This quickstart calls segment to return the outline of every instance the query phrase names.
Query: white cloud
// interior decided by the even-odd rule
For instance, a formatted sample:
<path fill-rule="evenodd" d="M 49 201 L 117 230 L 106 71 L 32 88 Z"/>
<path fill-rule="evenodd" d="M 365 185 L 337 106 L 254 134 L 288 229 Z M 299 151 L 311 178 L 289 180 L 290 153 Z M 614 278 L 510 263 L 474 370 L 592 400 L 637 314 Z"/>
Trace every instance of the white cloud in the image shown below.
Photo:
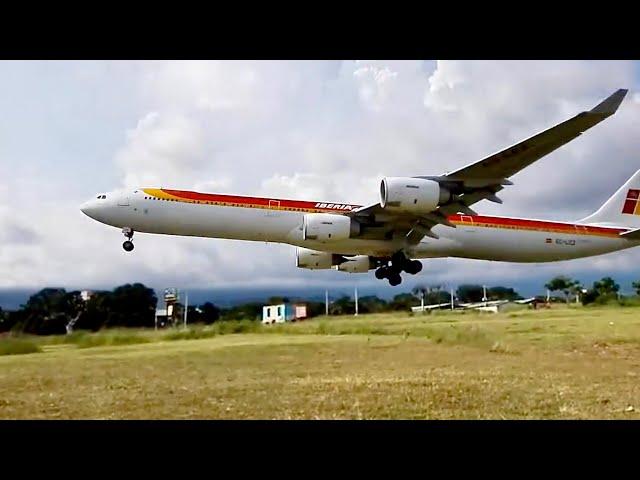
<path fill-rule="evenodd" d="M 127 132 L 127 138 L 126 145 L 115 155 L 115 163 L 123 173 L 123 182 L 127 186 L 183 184 L 197 176 L 199 167 L 204 163 L 204 134 L 200 125 L 187 117 L 180 115 L 165 115 L 154 112 L 147 114 L 140 120 L 135 128 Z"/>

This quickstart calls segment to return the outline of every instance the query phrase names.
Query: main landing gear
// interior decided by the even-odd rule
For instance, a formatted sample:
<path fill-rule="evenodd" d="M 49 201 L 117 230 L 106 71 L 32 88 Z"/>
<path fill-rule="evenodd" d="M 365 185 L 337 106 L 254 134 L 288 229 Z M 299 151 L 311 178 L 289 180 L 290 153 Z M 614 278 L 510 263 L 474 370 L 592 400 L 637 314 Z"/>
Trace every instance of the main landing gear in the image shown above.
<path fill-rule="evenodd" d="M 122 245 L 124 250 L 128 252 L 132 251 L 134 249 L 134 245 L 132 241 L 131 240 L 134 234 L 134 230 L 128 227 L 126 227 L 122 229 L 122 232 L 127 239 Z"/>
<path fill-rule="evenodd" d="M 417 260 L 409 260 L 403 252 L 398 252 L 392 256 L 390 265 L 383 265 L 374 272 L 377 279 L 384 279 L 386 278 L 391 286 L 398 286 L 402 281 L 400 274 L 403 271 L 409 274 L 414 275 L 418 273 L 422 270 L 422 263 Z"/>

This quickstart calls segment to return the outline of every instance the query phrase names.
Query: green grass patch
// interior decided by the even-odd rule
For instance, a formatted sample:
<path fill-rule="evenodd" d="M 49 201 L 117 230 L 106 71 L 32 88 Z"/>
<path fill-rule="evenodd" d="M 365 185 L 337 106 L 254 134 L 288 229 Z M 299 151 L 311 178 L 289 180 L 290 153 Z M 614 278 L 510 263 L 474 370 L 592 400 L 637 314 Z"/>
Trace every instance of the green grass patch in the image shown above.
<path fill-rule="evenodd" d="M 199 418 L 308 419 L 368 418 L 389 419 L 474 419 L 485 418 L 640 419 L 637 360 L 640 354 L 640 309 L 605 306 L 584 308 L 555 305 L 551 308 L 484 315 L 476 312 L 419 314 L 399 313 L 317 318 L 293 323 L 266 325 L 253 321 L 225 321 L 207 325 L 190 325 L 188 329 L 116 329 L 54 337 L 10 336 L 0 339 L 0 347 L 8 340 L 33 342 L 45 351 L 39 355 L 0 357 L 0 418 L 175 419 Z M 84 346 L 141 344 L 107 350 L 66 348 L 64 344 Z"/>
<path fill-rule="evenodd" d="M 206 327 L 195 327 L 184 330 L 173 330 L 162 334 L 161 338 L 168 341 L 177 340 L 190 340 L 210 338 L 220 335 L 247 333 L 254 333 L 262 331 L 263 328 L 260 322 L 247 320 L 229 320 L 227 321 L 220 321 Z"/>
<path fill-rule="evenodd" d="M 229 320 L 227 321 L 221 321 L 217 322 L 212 325 L 212 330 L 221 335 L 243 333 L 255 333 L 260 331 L 264 328 L 261 323 L 257 321 L 245 320 Z"/>
<path fill-rule="evenodd" d="M 162 335 L 162 339 L 167 341 L 180 340 L 192 340 L 208 338 L 214 337 L 219 334 L 213 329 L 189 329 L 185 330 L 178 330 L 170 331 Z"/>
<path fill-rule="evenodd" d="M 35 341 L 23 338 L 17 338 L 8 337 L 0 339 L 0 355 L 13 355 L 35 353 L 41 352 L 41 349 Z"/>
<path fill-rule="evenodd" d="M 76 344 L 78 348 L 89 348 L 101 346 L 114 346 L 138 344 L 147 343 L 151 342 L 151 337 L 137 333 L 133 333 L 117 331 L 109 331 L 90 334 L 79 335 L 69 339 L 68 343 Z"/>

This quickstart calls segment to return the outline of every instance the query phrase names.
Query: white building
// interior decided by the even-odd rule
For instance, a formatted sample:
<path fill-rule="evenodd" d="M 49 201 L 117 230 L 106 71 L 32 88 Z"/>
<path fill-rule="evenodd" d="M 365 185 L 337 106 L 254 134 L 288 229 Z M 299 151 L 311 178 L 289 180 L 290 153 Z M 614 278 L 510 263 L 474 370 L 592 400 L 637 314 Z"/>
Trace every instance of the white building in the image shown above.
<path fill-rule="evenodd" d="M 299 320 L 307 317 L 306 305 L 300 304 L 293 305 L 284 302 L 283 304 L 263 306 L 262 324 L 282 323 Z"/>

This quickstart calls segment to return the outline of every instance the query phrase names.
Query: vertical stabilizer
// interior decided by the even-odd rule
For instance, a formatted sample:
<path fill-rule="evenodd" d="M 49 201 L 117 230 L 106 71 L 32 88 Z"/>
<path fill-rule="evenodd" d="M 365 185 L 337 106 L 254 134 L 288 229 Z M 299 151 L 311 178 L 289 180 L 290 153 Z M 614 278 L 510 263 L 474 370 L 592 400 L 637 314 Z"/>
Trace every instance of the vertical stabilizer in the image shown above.
<path fill-rule="evenodd" d="M 637 228 L 640 228 L 640 171 L 638 169 L 624 185 L 617 190 L 615 194 L 606 201 L 596 212 L 580 221 L 580 223 L 588 223 Z"/>

